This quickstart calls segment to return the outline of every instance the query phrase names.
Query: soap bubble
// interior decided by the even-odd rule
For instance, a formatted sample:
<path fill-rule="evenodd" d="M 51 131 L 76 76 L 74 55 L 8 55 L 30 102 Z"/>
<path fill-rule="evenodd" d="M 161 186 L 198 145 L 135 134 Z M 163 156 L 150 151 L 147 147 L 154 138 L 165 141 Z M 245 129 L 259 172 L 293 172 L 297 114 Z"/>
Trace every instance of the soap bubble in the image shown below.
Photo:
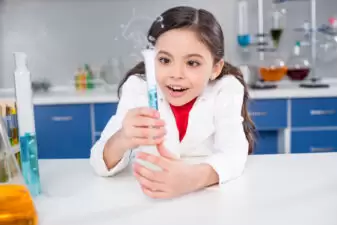
<path fill-rule="evenodd" d="M 164 20 L 162 16 L 158 16 L 160 17 L 157 17 L 156 21 L 159 22 L 163 22 L 163 20 Z"/>
<path fill-rule="evenodd" d="M 156 39 L 152 36 L 150 35 L 149 34 L 148 39 L 150 42 L 155 42 Z"/>
<path fill-rule="evenodd" d="M 157 16 L 156 22 L 160 23 L 161 28 L 164 28 L 165 27 L 163 23 L 164 19 L 163 16 L 159 16 L 158 18 Z"/>

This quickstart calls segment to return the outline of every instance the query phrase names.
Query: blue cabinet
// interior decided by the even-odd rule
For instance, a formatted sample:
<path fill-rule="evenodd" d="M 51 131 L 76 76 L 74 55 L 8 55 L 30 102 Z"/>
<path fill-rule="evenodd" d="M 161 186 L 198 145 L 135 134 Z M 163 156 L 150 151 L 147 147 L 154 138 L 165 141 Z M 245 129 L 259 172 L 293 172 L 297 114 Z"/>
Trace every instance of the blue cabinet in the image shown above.
<path fill-rule="evenodd" d="M 293 131 L 292 134 L 292 138 L 291 145 L 292 153 L 305 153 L 328 152 L 337 152 L 337 130 L 307 130 L 303 131 Z"/>
<path fill-rule="evenodd" d="M 95 130 L 96 132 L 100 132 L 103 131 L 103 130 L 110 119 L 116 112 L 118 103 L 106 103 L 102 104 L 94 104 L 94 112 L 95 126 Z"/>
<path fill-rule="evenodd" d="M 306 99 L 296 99 L 292 100 L 292 110 L 291 115 L 292 127 L 314 127 L 333 126 L 337 126 L 337 98 L 310 98 Z"/>
<path fill-rule="evenodd" d="M 259 131 L 256 135 L 256 142 L 254 150 L 253 149 L 253 154 L 277 154 L 278 152 L 278 131 Z"/>
<path fill-rule="evenodd" d="M 287 99 L 280 99 L 276 100 L 251 100 L 248 108 L 249 114 L 253 121 L 258 131 L 256 135 L 256 144 L 254 149 L 253 154 L 277 154 L 279 151 L 278 147 L 279 139 L 279 131 L 287 127 Z"/>
<path fill-rule="evenodd" d="M 95 134 L 95 142 L 99 140 L 101 136 L 100 134 Z"/>
<path fill-rule="evenodd" d="M 282 129 L 287 127 L 287 100 L 283 99 L 279 99 L 275 100 L 252 100 L 249 104 L 248 111 L 258 130 L 275 130 Z"/>
<path fill-rule="evenodd" d="M 252 154 L 276 154 L 284 151 L 278 147 L 284 145 L 283 135 L 280 135 L 286 128 L 290 130 L 291 135 L 290 140 L 291 153 L 326 152 L 337 151 L 337 108 L 337 98 L 309 98 L 307 99 L 264 99 L 252 100 L 249 102 L 248 111 L 257 128 L 256 144 Z M 100 134 L 104 129 L 109 120 L 116 112 L 118 103 L 102 103 L 100 104 L 55 105 L 35 106 L 35 117 L 37 138 L 40 158 L 89 158 L 92 144 L 100 138 Z"/>
<path fill-rule="evenodd" d="M 45 106 L 35 106 L 35 117 L 37 141 L 38 143 L 39 158 L 43 159 L 60 158 L 88 158 L 90 155 L 90 149 L 92 145 L 92 138 L 90 118 L 90 105 L 47 105 Z"/>

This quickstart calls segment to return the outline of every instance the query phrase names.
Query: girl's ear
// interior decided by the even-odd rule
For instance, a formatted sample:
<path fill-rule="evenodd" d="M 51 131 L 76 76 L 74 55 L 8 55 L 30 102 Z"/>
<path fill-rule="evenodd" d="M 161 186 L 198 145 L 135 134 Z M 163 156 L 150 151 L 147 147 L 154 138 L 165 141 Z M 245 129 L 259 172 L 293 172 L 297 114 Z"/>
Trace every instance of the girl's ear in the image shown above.
<path fill-rule="evenodd" d="M 221 74 L 221 73 L 223 69 L 224 65 L 224 60 L 222 59 L 220 60 L 214 65 L 211 78 L 209 79 L 214 80 Z"/>

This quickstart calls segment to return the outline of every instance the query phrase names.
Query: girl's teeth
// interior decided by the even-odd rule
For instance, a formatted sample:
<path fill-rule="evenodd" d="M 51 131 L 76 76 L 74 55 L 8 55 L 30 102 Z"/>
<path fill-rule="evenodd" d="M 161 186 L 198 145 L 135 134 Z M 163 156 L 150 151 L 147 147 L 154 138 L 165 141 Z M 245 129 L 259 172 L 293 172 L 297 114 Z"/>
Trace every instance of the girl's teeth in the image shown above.
<path fill-rule="evenodd" d="M 184 90 L 185 89 L 179 86 L 168 86 L 172 89 L 178 91 Z"/>

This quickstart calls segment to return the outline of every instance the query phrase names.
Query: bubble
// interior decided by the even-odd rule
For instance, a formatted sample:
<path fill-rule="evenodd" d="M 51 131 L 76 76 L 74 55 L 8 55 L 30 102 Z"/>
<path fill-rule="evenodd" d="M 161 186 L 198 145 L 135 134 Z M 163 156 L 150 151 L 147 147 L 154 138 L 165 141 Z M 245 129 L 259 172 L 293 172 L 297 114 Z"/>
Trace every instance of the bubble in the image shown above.
<path fill-rule="evenodd" d="M 161 24 L 161 28 L 164 28 L 165 27 L 164 24 Z"/>
<path fill-rule="evenodd" d="M 155 42 L 156 39 L 152 36 L 150 36 L 152 35 L 148 36 L 148 40 L 151 42 Z"/>
<path fill-rule="evenodd" d="M 114 40 L 117 41 L 118 39 L 118 37 L 115 37 Z"/>
<path fill-rule="evenodd" d="M 163 20 L 164 20 L 162 16 L 158 16 L 160 17 L 157 17 L 156 21 L 157 19 L 157 22 L 163 22 Z"/>
<path fill-rule="evenodd" d="M 123 28 L 126 26 L 123 24 L 121 24 L 120 27 Z"/>

